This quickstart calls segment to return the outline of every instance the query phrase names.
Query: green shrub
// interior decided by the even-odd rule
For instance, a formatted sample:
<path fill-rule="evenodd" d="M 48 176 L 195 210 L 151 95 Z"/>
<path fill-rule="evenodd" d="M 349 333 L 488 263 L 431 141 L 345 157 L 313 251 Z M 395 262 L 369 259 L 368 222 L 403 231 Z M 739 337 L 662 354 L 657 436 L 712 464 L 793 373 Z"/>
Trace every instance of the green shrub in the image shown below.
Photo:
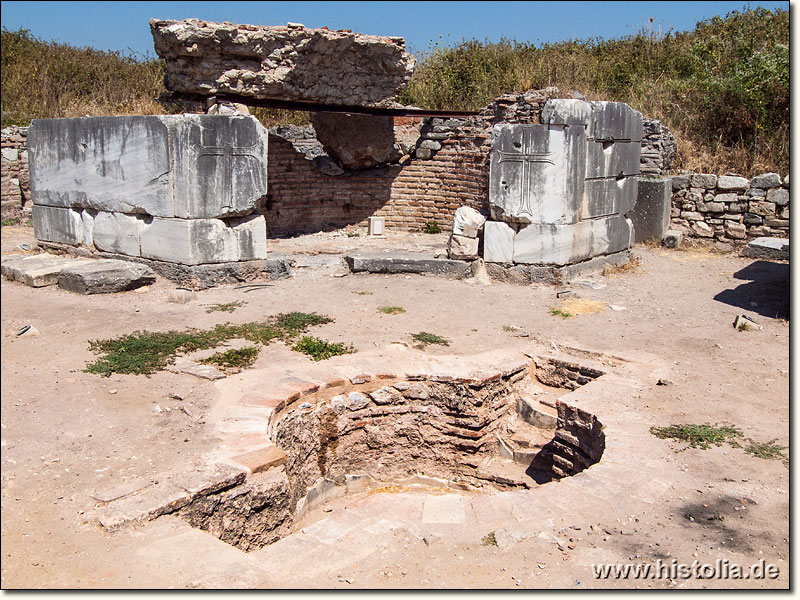
<path fill-rule="evenodd" d="M 340 343 L 334 343 L 318 338 L 310 336 L 303 336 L 291 349 L 306 354 L 315 361 L 323 360 L 340 355 L 355 353 L 356 351 L 351 345 L 347 345 Z"/>

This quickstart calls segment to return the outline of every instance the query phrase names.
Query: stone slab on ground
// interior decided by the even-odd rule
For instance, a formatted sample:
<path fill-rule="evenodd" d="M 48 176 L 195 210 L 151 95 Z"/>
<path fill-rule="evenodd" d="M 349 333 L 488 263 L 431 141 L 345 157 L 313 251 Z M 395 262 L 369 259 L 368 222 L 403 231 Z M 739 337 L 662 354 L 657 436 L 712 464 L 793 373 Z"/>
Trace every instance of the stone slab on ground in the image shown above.
<path fill-rule="evenodd" d="M 180 21 L 151 19 L 150 24 L 156 52 L 166 65 L 165 86 L 171 91 L 208 96 L 227 93 L 255 98 L 299 101 L 320 104 L 351 106 L 390 106 L 412 75 L 415 62 L 414 56 L 406 52 L 403 38 L 378 36 L 319 28 L 307 28 L 299 23 L 282 26 L 239 25 L 188 19 Z"/>
<path fill-rule="evenodd" d="M 56 256 L 49 254 L 38 254 L 36 255 L 10 255 L 2 257 L 1 274 L 11 281 L 17 281 L 32 287 L 42 287 L 57 284 L 62 270 L 69 265 L 88 262 L 84 260 L 78 260 L 61 256 Z"/>
<path fill-rule="evenodd" d="M 442 275 L 450 277 L 466 277 L 470 268 L 470 263 L 465 261 L 434 258 L 428 255 L 408 252 L 394 252 L 392 253 L 370 253 L 346 255 L 345 260 L 352 273 L 362 272 L 387 274 L 408 273 Z"/>
<path fill-rule="evenodd" d="M 93 256 L 123 260 L 147 265 L 158 275 L 182 286 L 198 290 L 207 289 L 218 285 L 256 281 L 270 281 L 292 277 L 295 260 L 288 255 L 280 253 L 271 253 L 271 258 L 255 260 L 194 265 L 188 265 L 103 252 L 92 252 L 66 245 L 47 242 L 39 242 L 39 246 L 45 249 L 68 253 L 73 256 Z"/>
<path fill-rule="evenodd" d="M 774 260 L 789 260 L 790 256 L 789 249 L 789 238 L 761 237 L 751 241 L 741 250 L 741 257 Z"/>
<path fill-rule="evenodd" d="M 123 292 L 155 283 L 156 277 L 152 269 L 143 264 L 111 259 L 101 259 L 90 261 L 85 261 L 64 267 L 60 272 L 58 278 L 58 284 L 60 288 L 83 295 Z"/>

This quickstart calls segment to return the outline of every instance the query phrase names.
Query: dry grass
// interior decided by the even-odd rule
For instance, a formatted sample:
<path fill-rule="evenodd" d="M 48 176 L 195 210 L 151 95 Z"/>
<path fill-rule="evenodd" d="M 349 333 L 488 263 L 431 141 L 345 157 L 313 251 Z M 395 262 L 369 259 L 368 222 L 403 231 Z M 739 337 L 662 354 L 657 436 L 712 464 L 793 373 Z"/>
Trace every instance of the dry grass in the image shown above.
<path fill-rule="evenodd" d="M 607 308 L 607 303 L 599 301 L 581 298 L 567 298 L 561 303 L 560 307 L 555 309 L 573 316 L 588 315 L 595 314 L 601 312 Z"/>
<path fill-rule="evenodd" d="M 635 273 L 641 270 L 642 264 L 641 257 L 634 256 L 627 262 L 619 265 L 605 266 L 602 271 L 602 276 L 610 276 Z"/>

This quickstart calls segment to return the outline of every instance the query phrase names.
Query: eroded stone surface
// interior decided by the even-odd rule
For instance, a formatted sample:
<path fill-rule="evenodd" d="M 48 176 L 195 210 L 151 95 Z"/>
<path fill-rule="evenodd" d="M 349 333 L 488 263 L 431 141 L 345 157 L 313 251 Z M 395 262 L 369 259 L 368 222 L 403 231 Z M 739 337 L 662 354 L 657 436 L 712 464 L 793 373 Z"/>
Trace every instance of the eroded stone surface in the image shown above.
<path fill-rule="evenodd" d="M 415 61 L 413 55 L 406 52 L 402 38 L 373 36 L 350 32 L 306 28 L 301 25 L 272 27 L 212 23 L 195 19 L 176 21 L 152 19 L 150 25 L 157 54 L 166 61 L 165 87 L 176 92 L 208 95 L 228 93 L 257 98 L 266 98 L 348 106 L 390 106 L 412 75 Z"/>
<path fill-rule="evenodd" d="M 637 201 L 633 210 L 630 214 L 635 229 L 635 243 L 651 239 L 661 241 L 669 228 L 670 220 L 670 212 L 672 196 L 672 186 L 670 178 L 662 179 L 639 179 Z"/>
<path fill-rule="evenodd" d="M 106 259 L 100 259 L 78 263 L 64 267 L 59 274 L 58 279 L 59 287 L 68 291 L 85 295 L 120 292 L 134 289 L 145 285 L 149 285 L 155 282 L 155 274 L 149 267 L 143 264 L 120 260 Z"/>

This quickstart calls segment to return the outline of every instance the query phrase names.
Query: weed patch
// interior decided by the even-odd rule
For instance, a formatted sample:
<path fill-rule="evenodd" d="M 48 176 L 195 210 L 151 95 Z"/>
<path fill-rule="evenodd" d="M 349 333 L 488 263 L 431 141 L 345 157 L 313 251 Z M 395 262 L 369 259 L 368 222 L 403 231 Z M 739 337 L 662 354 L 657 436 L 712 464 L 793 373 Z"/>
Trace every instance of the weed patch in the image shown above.
<path fill-rule="evenodd" d="M 19 224 L 20 223 L 20 219 L 16 218 L 11 218 L 9 219 L 4 219 L 0 222 L 0 226 L 15 226 Z"/>
<path fill-rule="evenodd" d="M 422 232 L 428 234 L 438 234 L 442 232 L 442 230 L 438 223 L 434 221 L 428 221 L 422 229 Z"/>
<path fill-rule="evenodd" d="M 108 340 L 94 340 L 89 342 L 89 349 L 103 356 L 86 367 L 85 372 L 108 376 L 113 373 L 150 375 L 172 364 L 177 354 L 213 348 L 225 341 L 235 338 L 242 338 L 252 342 L 267 345 L 276 339 L 291 339 L 304 332 L 311 326 L 332 322 L 330 318 L 312 313 L 293 312 L 279 315 L 262 324 L 257 322 L 234 325 L 229 323 L 221 324 L 210 330 L 189 329 L 184 331 L 150 332 L 142 331 Z"/>
<path fill-rule="evenodd" d="M 234 312 L 237 308 L 245 306 L 248 303 L 245 301 L 237 301 L 223 304 L 217 304 L 205 305 L 208 307 L 205 313 L 220 312 L 226 312 L 230 313 Z"/>
<path fill-rule="evenodd" d="M 315 361 L 323 360 L 340 355 L 355 353 L 356 351 L 351 345 L 347 345 L 340 343 L 335 343 L 311 336 L 303 336 L 291 349 L 305 354 Z"/>
<path fill-rule="evenodd" d="M 564 319 L 570 318 L 574 316 L 573 314 L 566 310 L 558 308 L 552 308 L 548 311 L 550 315 L 560 317 Z"/>
<path fill-rule="evenodd" d="M 392 306 L 383 306 L 378 309 L 381 313 L 392 315 L 397 314 L 401 314 L 407 312 L 402 307 Z"/>
<path fill-rule="evenodd" d="M 709 424 L 698 425 L 694 424 L 682 424 L 665 427 L 650 427 L 650 433 L 661 439 L 673 439 L 686 442 L 690 445 L 683 449 L 690 447 L 695 448 L 708 449 L 711 445 L 720 446 L 725 442 L 734 447 L 741 447 L 737 440 L 742 437 L 742 431 L 733 425 L 719 425 L 713 426 Z"/>
<path fill-rule="evenodd" d="M 496 546 L 498 545 L 496 537 L 495 532 L 491 532 L 482 538 L 481 542 L 483 546 Z"/>
<path fill-rule="evenodd" d="M 224 370 L 237 372 L 252 365 L 258 357 L 259 349 L 253 346 L 237 349 L 233 349 L 220 353 L 216 353 L 208 358 L 197 361 L 206 364 L 212 364 L 222 368 Z"/>
<path fill-rule="evenodd" d="M 449 346 L 449 342 L 446 338 L 427 332 L 421 332 L 412 335 L 413 339 L 420 342 L 424 344 L 436 344 L 445 346 Z"/>
<path fill-rule="evenodd" d="M 775 459 L 781 459 L 784 464 L 788 467 L 788 458 L 783 452 L 787 448 L 777 444 L 776 439 L 763 443 L 759 443 L 748 439 L 748 444 L 744 447 L 744 451 L 749 454 L 758 458 L 774 460 Z"/>

